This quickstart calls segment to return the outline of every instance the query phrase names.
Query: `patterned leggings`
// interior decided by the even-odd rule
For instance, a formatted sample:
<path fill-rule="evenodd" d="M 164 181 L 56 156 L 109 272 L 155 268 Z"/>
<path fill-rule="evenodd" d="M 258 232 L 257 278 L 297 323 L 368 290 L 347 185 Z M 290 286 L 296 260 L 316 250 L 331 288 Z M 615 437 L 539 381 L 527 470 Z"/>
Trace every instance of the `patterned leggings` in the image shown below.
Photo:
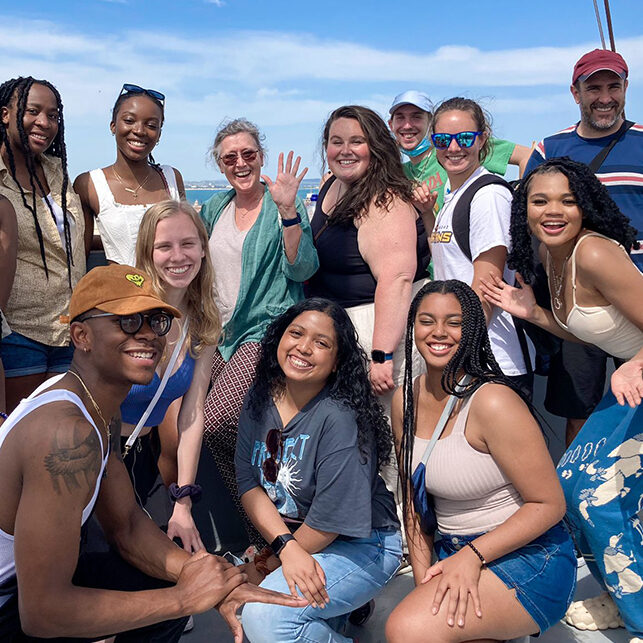
<path fill-rule="evenodd" d="M 250 543 L 260 548 L 266 544 L 244 511 L 238 495 L 234 460 L 237 437 L 238 423 L 243 401 L 253 379 L 259 355 L 260 343 L 250 342 L 241 345 L 234 353 L 229 361 L 225 362 L 219 351 L 215 353 L 211 373 L 211 388 L 205 401 L 204 414 L 204 441 L 214 459 L 223 480 L 243 521 Z"/>

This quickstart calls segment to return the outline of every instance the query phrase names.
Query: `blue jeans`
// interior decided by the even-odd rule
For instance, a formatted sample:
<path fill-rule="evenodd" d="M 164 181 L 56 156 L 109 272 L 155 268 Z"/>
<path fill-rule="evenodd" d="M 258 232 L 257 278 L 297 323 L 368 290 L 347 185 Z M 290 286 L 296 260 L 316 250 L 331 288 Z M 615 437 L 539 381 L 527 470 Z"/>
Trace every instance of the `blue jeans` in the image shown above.
<path fill-rule="evenodd" d="M 575 542 L 596 579 L 607 589 L 615 602 L 629 632 L 643 638 L 643 527 L 640 514 L 643 510 L 643 404 L 634 409 L 618 405 L 612 393 L 608 393 L 585 424 L 558 464 L 557 470 L 567 503 L 567 516 Z"/>
<path fill-rule="evenodd" d="M 322 551 L 313 555 L 322 568 L 326 576 L 326 587 L 330 601 L 324 609 L 311 607 L 297 608 L 249 602 L 243 609 L 243 626 L 246 636 L 251 643 L 291 643 L 296 640 L 311 643 L 344 643 L 351 640 L 339 633 L 345 625 L 349 613 L 369 601 L 382 589 L 398 568 L 402 552 L 400 531 L 393 529 L 372 530 L 369 538 L 338 538 Z M 261 586 L 278 592 L 291 593 L 280 568 L 266 577 Z"/>

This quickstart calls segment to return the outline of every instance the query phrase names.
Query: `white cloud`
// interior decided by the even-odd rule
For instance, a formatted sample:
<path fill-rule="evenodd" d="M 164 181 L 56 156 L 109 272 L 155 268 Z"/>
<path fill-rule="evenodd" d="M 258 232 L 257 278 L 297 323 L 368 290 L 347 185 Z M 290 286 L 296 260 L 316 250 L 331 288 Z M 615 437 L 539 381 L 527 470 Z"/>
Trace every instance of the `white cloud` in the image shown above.
<path fill-rule="evenodd" d="M 205 3 L 208 4 L 213 4 L 217 7 L 221 7 L 225 6 L 225 2 L 222 0 L 205 0 Z"/>

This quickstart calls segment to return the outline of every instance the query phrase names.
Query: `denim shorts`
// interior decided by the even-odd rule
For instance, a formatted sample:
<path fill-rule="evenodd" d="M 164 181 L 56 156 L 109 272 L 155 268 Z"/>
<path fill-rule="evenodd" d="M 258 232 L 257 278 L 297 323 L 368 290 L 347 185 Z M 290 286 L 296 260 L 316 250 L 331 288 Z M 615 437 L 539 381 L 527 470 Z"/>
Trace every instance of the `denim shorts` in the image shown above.
<path fill-rule="evenodd" d="M 0 342 L 0 355 L 5 371 L 5 376 L 11 378 L 46 373 L 63 373 L 68 370 L 72 360 L 74 349 L 73 345 L 55 347 L 38 342 L 16 332 L 11 333 Z"/>
<path fill-rule="evenodd" d="M 558 523 L 532 542 L 488 564 L 488 568 L 498 576 L 509 589 L 515 590 L 517 599 L 537 624 L 541 633 L 556 624 L 564 615 L 573 597 L 576 586 L 577 562 L 572 541 L 567 530 L 562 523 Z M 453 554 L 482 534 L 461 536 L 450 534 L 440 534 L 441 538 L 435 542 L 435 548 L 438 559 L 442 560 Z"/>

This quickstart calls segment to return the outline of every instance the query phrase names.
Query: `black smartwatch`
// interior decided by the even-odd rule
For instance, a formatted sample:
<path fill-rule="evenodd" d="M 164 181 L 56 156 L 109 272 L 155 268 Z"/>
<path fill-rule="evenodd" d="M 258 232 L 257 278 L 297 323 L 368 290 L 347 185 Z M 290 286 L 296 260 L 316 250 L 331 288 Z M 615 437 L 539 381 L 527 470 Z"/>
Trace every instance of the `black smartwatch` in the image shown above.
<path fill-rule="evenodd" d="M 387 353 L 381 350 L 371 350 L 371 360 L 375 363 L 379 364 L 384 363 L 393 359 L 393 353 Z"/>
<path fill-rule="evenodd" d="M 283 219 L 282 217 L 282 226 L 285 227 L 289 227 L 300 224 L 302 220 L 300 215 L 297 211 L 296 217 L 289 219 Z"/>
<path fill-rule="evenodd" d="M 293 535 L 289 533 L 280 535 L 275 538 L 270 545 L 270 548 L 274 554 L 278 557 L 285 546 L 288 542 L 295 539 Z"/>

